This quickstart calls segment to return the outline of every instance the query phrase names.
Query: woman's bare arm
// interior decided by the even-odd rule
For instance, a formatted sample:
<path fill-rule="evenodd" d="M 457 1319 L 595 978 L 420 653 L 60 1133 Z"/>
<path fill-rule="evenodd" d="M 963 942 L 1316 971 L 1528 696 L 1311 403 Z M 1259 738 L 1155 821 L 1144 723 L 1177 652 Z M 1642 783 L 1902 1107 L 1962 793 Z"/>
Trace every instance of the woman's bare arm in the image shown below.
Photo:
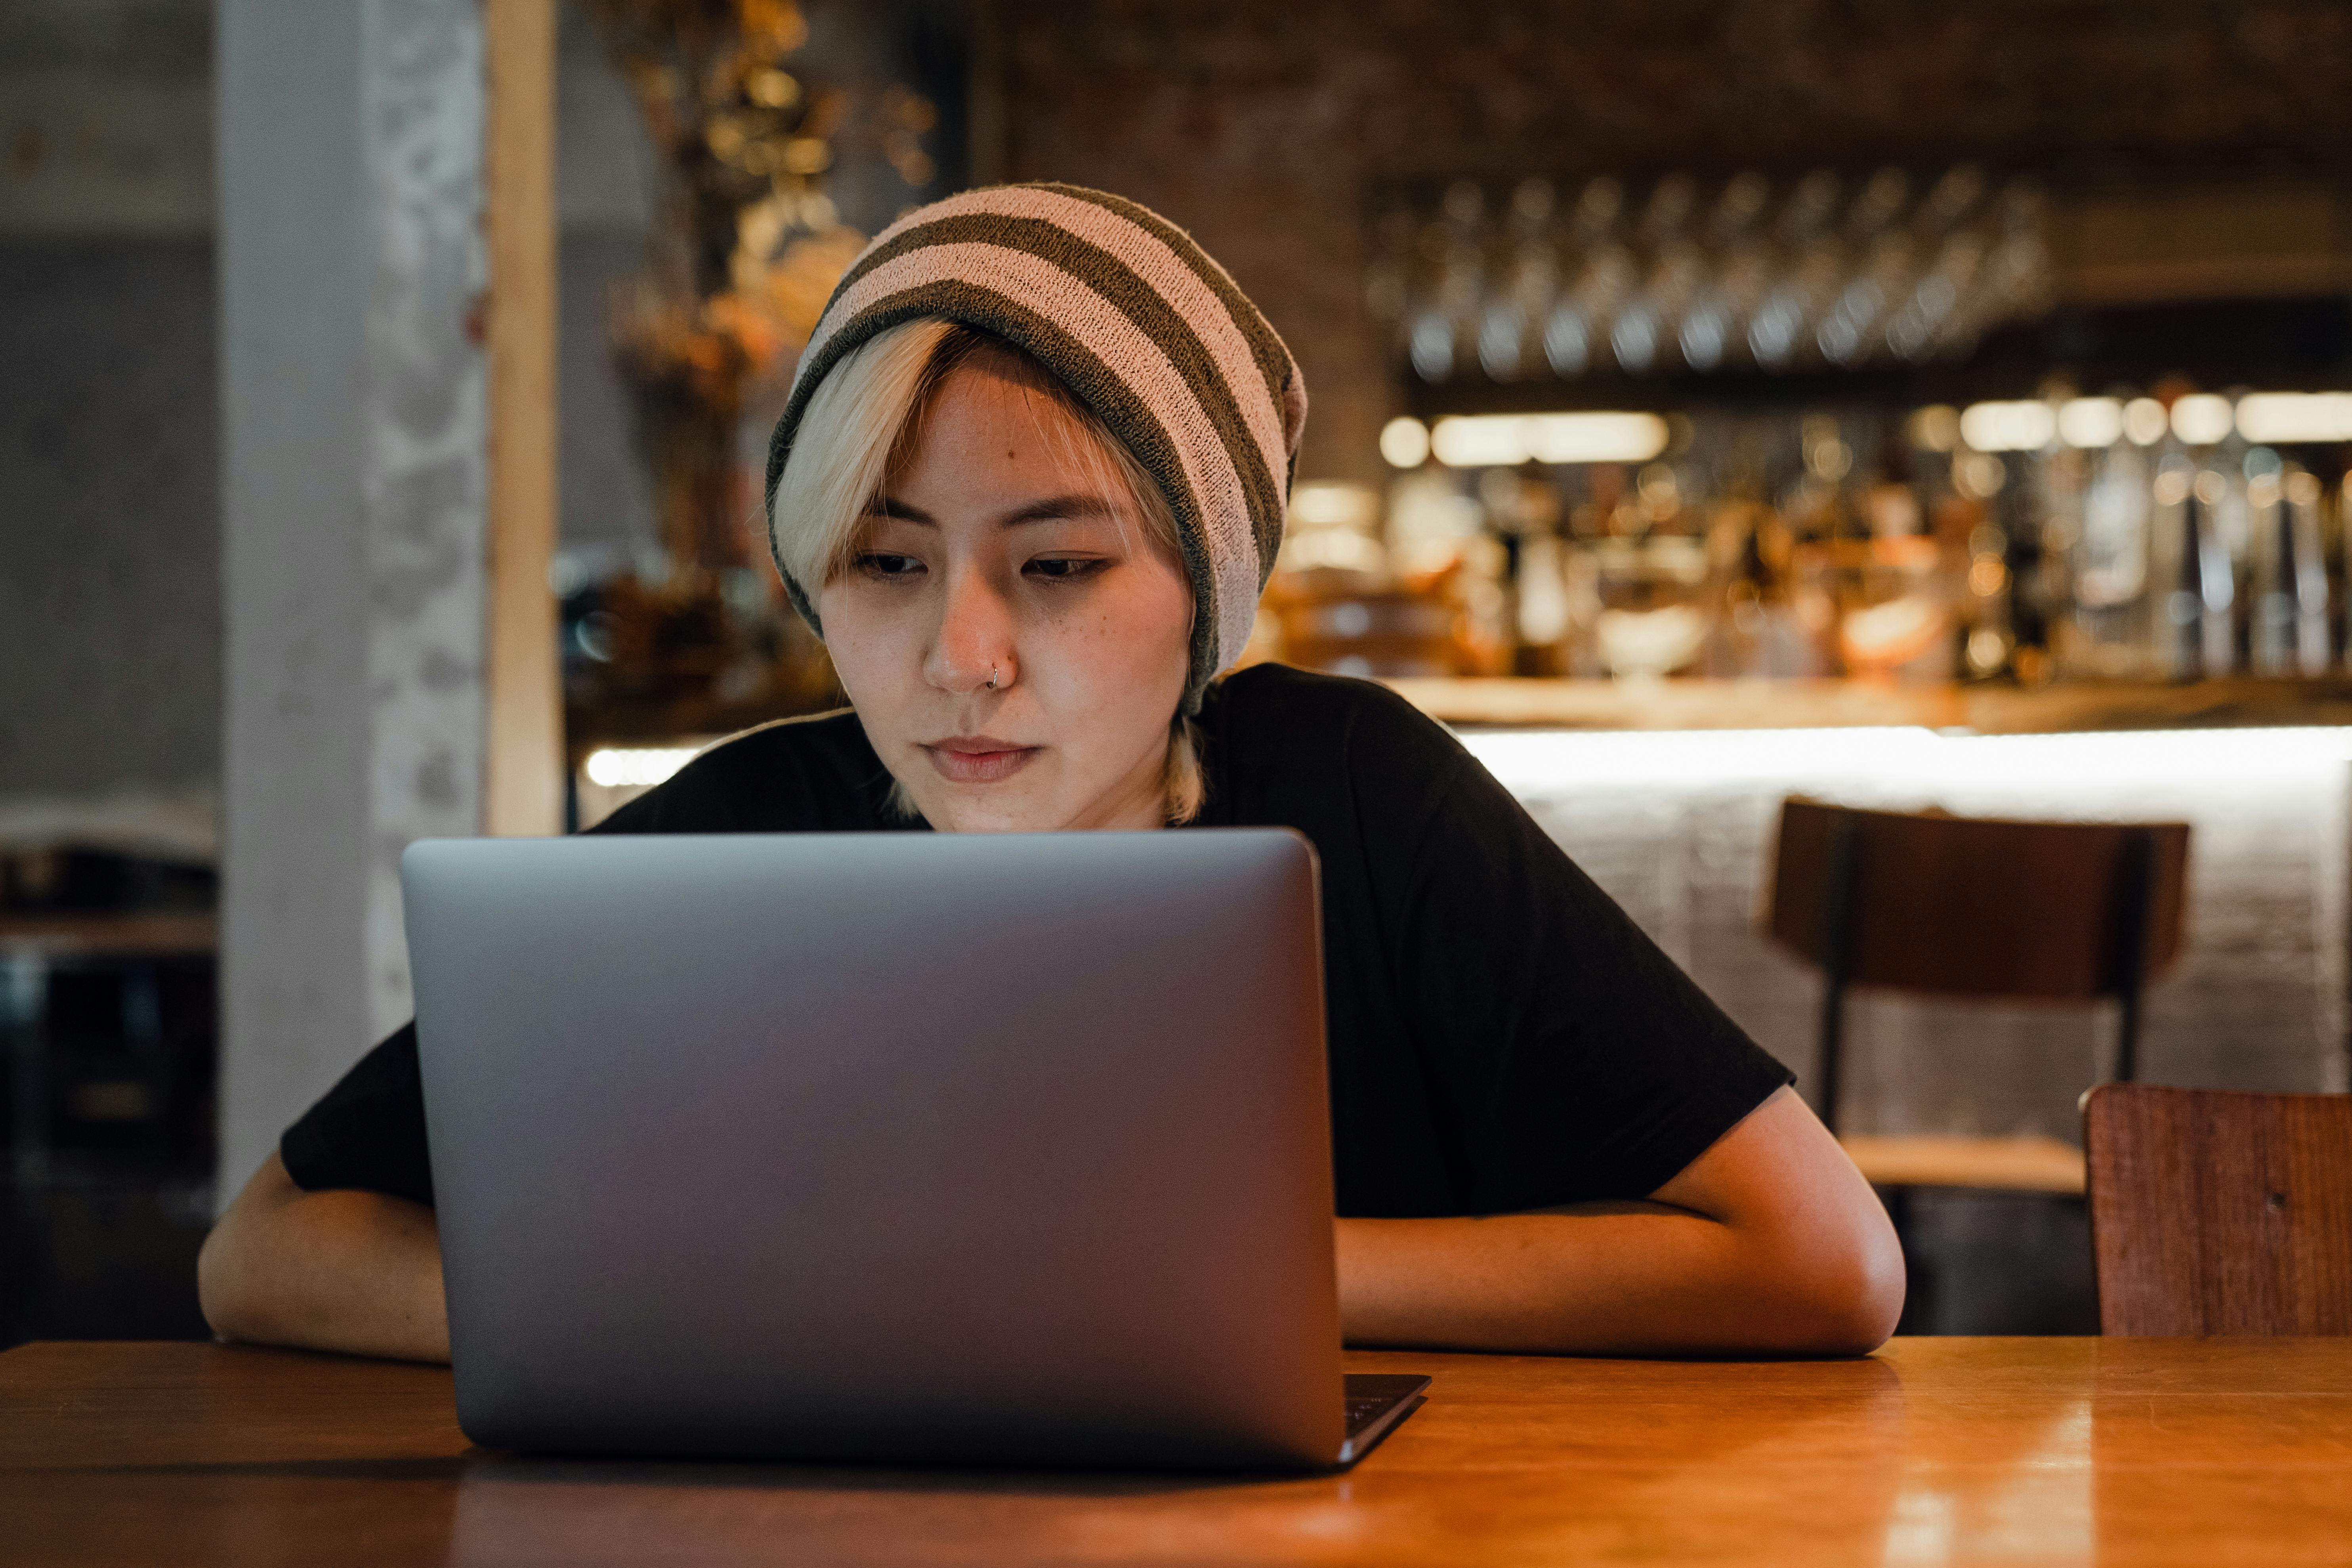
<path fill-rule="evenodd" d="M 447 1362 L 448 1338 L 436 1217 L 432 1209 L 404 1199 L 359 1191 L 306 1192 L 296 1185 L 274 1151 L 214 1227 L 197 1260 L 200 1300 L 206 1320 L 220 1338 L 417 1361 Z"/>
<path fill-rule="evenodd" d="M 1631 1355 L 1834 1355 L 1867 1353 L 1891 1333 L 1904 1298 L 1904 1263 L 1885 1208 L 1834 1140 L 1791 1089 L 1783 1088 L 1643 1202 L 1575 1205 L 1573 1209 L 1479 1218 L 1338 1221 L 1342 1326 L 1349 1342 L 1454 1349 Z"/>
<path fill-rule="evenodd" d="M 1792 1091 L 1783 1089 L 1644 1202 L 1578 1205 L 1572 1210 L 1470 1219 L 1342 1220 L 1337 1224 L 1342 1320 L 1349 1342 L 1464 1349 L 1654 1355 L 1864 1353 L 1885 1340 L 1903 1302 L 1903 1261 L 1882 1206 L 1830 1135 Z M 447 1331 L 435 1217 L 430 1208 L 378 1194 L 298 1189 L 274 1152 L 217 1224 L 199 1257 L 199 1291 L 207 1320 L 222 1338 L 423 1361 L 447 1360 Z"/>

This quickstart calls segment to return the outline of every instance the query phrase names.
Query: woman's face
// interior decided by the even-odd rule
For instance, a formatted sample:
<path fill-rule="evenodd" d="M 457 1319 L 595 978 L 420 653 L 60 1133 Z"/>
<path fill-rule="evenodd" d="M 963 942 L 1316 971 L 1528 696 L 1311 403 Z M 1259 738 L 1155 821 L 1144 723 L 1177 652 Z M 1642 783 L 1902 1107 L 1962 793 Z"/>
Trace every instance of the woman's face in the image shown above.
<path fill-rule="evenodd" d="M 876 751 L 934 828 L 958 832 L 1161 826 L 1169 729 L 1188 676 L 1192 597 L 1181 570 L 1151 542 L 1145 521 L 1108 466 L 1087 463 L 1088 435 L 1053 400 L 1023 384 L 1003 357 L 982 353 L 954 369 L 939 387 L 908 456 L 892 473 L 857 539 L 848 565 L 823 588 L 816 604 L 835 666 Z"/>

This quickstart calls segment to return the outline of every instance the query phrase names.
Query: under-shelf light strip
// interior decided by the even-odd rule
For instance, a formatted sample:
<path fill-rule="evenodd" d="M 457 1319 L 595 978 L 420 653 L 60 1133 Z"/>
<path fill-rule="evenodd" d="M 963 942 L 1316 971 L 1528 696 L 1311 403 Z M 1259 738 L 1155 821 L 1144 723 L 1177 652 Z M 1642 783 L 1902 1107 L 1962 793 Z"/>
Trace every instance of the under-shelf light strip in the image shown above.
<path fill-rule="evenodd" d="M 1513 793 L 1536 795 L 1661 784 L 1693 789 L 1759 782 L 1826 777 L 1905 789 L 2032 787 L 2035 780 L 2064 780 L 2069 794 L 2083 786 L 2154 780 L 2185 784 L 2252 785 L 2344 771 L 2352 761 L 2352 731 L 2323 727 L 2187 731 L 2108 731 L 1997 736 L 1942 732 L 1920 727 L 1646 731 L 1466 731 L 1464 744 Z"/>
<path fill-rule="evenodd" d="M 2194 394 L 2177 398 L 2168 408 L 2152 399 L 2077 398 L 2062 401 L 1980 402 L 1959 412 L 1954 427 L 1948 411 L 1924 410 L 1915 418 L 1915 429 L 1955 428 L 1959 440 L 1979 452 L 2038 451 L 2057 444 L 2078 448 L 2101 449 L 2126 437 L 2140 447 L 2153 445 L 2168 433 L 2192 447 L 2218 444 L 2233 434 L 2255 445 L 2326 444 L 2352 440 L 2352 393 L 2253 393 L 2231 401 L 2214 394 Z"/>
<path fill-rule="evenodd" d="M 1662 783 L 1694 786 L 1814 775 L 1841 775 L 1889 784 L 1934 783 L 1962 787 L 2061 775 L 2074 780 L 2151 778 L 2221 782 L 2273 778 L 2352 764 L 2352 731 L 2318 727 L 2231 730 L 2221 745 L 2212 731 L 2110 731 L 2038 735 L 1948 734 L 1917 726 L 1756 731 L 1502 731 L 1465 732 L 1464 744 L 1514 791 L 1549 793 Z M 697 753 L 697 748 L 604 748 L 591 752 L 583 769 L 590 782 L 605 787 L 648 786 L 666 781 Z"/>
<path fill-rule="evenodd" d="M 2235 434 L 2252 445 L 2324 444 L 2352 441 L 2352 393 L 2252 393 L 2231 401 L 2214 394 L 2189 394 L 2167 405 L 2151 398 L 2079 397 L 2057 402 L 2032 400 L 1982 402 L 1961 410 L 1930 407 L 1913 416 L 1915 438 L 1939 450 L 1958 442 L 1979 452 L 2042 451 L 2054 445 L 2098 450 L 2126 440 L 2149 447 L 2169 434 L 2192 447 L 2214 445 Z M 1381 430 L 1379 448 L 1392 468 L 1413 469 L 1430 458 L 1454 468 L 1508 468 L 1532 461 L 1552 464 L 1649 461 L 1665 448 L 1671 433 L 1664 419 L 1653 412 L 1593 412 L 1445 416 L 1430 425 L 1410 416 L 1391 419 Z"/>

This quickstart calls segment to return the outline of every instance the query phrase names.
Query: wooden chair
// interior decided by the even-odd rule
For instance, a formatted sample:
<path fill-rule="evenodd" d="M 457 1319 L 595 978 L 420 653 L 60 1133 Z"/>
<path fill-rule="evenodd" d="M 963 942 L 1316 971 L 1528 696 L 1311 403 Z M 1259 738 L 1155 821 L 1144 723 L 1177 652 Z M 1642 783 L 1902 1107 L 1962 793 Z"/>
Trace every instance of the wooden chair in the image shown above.
<path fill-rule="evenodd" d="M 2086 1096 L 2084 1117 L 2095 1269 L 2102 1332 L 2113 1335 L 2352 1335 L 2352 1095 L 2270 1094 L 2108 1084 Z"/>
<path fill-rule="evenodd" d="M 1792 797 L 1781 808 L 1768 923 L 1770 936 L 1824 972 L 1817 1101 L 1824 1123 L 1838 1131 L 1844 997 L 1853 985 L 1954 998 L 2121 1003 L 2122 1017 L 2116 1078 L 2135 1076 L 2142 986 L 2177 957 L 2181 940 L 2188 825 L 2029 822 L 1858 810 Z M 1954 1186 L 2081 1194 L 2084 1187 L 2081 1152 L 2053 1138 L 1842 1138 L 1865 1176 L 1883 1187 Z"/>

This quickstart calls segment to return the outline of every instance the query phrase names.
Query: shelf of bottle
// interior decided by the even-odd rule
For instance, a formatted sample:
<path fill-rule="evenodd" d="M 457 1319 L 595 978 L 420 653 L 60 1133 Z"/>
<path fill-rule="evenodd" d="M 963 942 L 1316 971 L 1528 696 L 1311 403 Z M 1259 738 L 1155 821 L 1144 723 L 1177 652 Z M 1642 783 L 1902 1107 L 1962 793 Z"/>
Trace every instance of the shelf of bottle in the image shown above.
<path fill-rule="evenodd" d="M 2352 725 L 2352 677 L 2315 679 L 2225 679 L 2174 684 L 2106 682 L 2058 684 L 2032 690 L 2005 686 L 1894 686 L 1843 679 L 1657 680 L 1643 682 L 1515 678 L 1391 679 L 1390 685 L 1433 718 L 1454 726 L 1634 731 L 1774 730 L 1900 726 L 2001 734 Z"/>

